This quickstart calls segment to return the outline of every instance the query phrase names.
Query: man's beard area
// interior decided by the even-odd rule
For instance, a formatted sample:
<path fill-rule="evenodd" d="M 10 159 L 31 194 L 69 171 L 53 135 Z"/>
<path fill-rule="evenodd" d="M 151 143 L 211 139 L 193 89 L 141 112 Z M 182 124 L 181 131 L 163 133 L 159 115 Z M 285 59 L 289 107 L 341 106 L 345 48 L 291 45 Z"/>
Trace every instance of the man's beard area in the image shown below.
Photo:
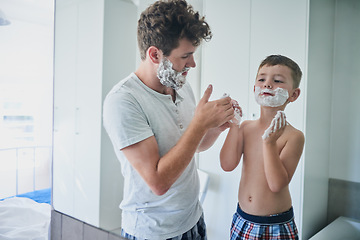
<path fill-rule="evenodd" d="M 180 72 L 177 71 L 172 68 L 173 64 L 166 58 L 164 58 L 159 65 L 157 72 L 157 76 L 162 84 L 167 87 L 170 87 L 177 91 L 179 89 L 185 84 L 186 80 L 186 76 L 182 75 L 183 73 L 188 71 L 191 68 L 187 67 L 186 67 Z"/>

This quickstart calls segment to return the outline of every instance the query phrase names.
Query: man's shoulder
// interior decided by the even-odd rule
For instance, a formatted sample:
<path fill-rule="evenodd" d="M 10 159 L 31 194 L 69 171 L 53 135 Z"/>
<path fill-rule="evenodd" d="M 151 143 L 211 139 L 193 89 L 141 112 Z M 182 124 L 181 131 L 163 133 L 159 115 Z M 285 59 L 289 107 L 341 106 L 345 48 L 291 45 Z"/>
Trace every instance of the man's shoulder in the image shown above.
<path fill-rule="evenodd" d="M 127 90 L 132 88 L 132 85 L 136 84 L 136 80 L 133 73 L 132 73 L 126 77 L 122 79 L 114 85 L 110 91 L 109 91 L 108 95 L 114 94 L 115 93 L 119 93 L 126 92 Z"/>
<path fill-rule="evenodd" d="M 138 88 L 139 88 L 133 73 L 132 74 L 116 83 L 108 93 L 105 100 L 113 99 L 117 99 L 117 100 L 121 99 L 125 99 L 132 98 L 132 96 L 139 92 Z"/>

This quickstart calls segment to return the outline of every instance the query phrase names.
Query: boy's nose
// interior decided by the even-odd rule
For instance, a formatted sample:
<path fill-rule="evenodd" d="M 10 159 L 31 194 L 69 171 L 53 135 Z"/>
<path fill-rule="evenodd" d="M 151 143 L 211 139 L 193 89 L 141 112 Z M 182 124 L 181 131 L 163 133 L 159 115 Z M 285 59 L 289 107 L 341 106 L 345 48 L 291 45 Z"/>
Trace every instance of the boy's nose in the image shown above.
<path fill-rule="evenodd" d="M 264 84 L 264 88 L 267 88 L 272 89 L 272 86 L 270 82 L 269 81 L 265 81 Z"/>

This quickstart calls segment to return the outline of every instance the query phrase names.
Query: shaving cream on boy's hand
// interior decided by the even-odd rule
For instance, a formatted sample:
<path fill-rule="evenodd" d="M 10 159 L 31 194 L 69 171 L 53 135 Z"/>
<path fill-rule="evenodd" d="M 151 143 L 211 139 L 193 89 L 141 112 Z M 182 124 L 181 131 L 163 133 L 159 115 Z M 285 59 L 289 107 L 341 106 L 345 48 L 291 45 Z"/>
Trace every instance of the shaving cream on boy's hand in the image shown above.
<path fill-rule="evenodd" d="M 241 113 L 239 104 L 236 102 L 238 101 L 232 100 L 232 105 L 234 109 L 234 119 L 230 120 L 231 123 L 235 123 L 236 124 L 240 127 L 241 117 L 242 114 Z M 226 93 L 225 92 L 221 98 L 224 98 L 229 97 L 229 94 Z"/>
<path fill-rule="evenodd" d="M 269 137 L 270 134 L 278 130 L 282 127 L 286 125 L 286 119 L 285 112 L 283 111 L 278 111 L 274 118 L 273 119 L 269 127 L 269 128 L 266 129 L 262 137 L 263 141 L 264 140 Z M 283 118 L 283 122 L 282 120 Z"/>

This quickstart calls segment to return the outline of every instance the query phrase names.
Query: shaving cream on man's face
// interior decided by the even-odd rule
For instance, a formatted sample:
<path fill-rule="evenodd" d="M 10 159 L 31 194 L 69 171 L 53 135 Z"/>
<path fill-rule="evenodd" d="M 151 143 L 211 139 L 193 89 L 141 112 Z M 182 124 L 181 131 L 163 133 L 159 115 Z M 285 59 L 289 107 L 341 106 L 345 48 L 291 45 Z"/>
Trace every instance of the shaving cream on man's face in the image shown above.
<path fill-rule="evenodd" d="M 274 107 L 278 107 L 283 105 L 289 97 L 288 91 L 282 88 L 276 88 L 275 90 L 269 89 L 265 89 L 261 90 L 261 88 L 257 86 L 256 88 L 255 86 L 255 99 L 258 104 L 262 106 Z M 266 94 L 264 96 L 264 93 L 269 93 L 268 95 Z"/>
<path fill-rule="evenodd" d="M 167 58 L 163 58 L 163 60 L 161 61 L 157 70 L 157 76 L 160 80 L 161 84 L 165 85 L 163 86 L 174 88 L 172 89 L 177 90 L 179 89 L 185 84 L 186 80 L 186 76 L 183 75 L 183 73 L 188 71 L 190 69 L 189 67 L 185 67 L 181 72 L 179 72 L 173 69 L 173 65 Z"/>

